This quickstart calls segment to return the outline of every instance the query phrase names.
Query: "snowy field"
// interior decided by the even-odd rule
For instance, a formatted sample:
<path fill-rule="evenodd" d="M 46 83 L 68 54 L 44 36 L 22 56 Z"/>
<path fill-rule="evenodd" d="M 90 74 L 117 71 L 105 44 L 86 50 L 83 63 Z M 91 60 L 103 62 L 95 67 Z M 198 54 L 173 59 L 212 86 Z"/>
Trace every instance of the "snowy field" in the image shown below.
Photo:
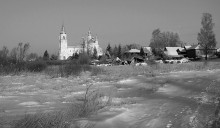
<path fill-rule="evenodd" d="M 95 128 L 119 128 L 136 127 L 140 128 L 145 127 L 153 128 L 176 127 L 191 127 L 194 125 L 202 125 L 208 116 L 212 116 L 215 111 L 215 104 L 216 100 L 213 98 L 216 93 L 212 91 L 220 88 L 220 70 L 207 70 L 205 71 L 190 71 L 178 72 L 164 73 L 157 76 L 147 77 L 143 75 L 139 75 L 131 77 L 118 79 L 114 81 L 105 81 L 98 76 L 91 76 L 86 73 L 78 77 L 58 78 L 51 78 L 46 75 L 29 73 L 24 75 L 14 76 L 0 76 L 0 125 L 4 127 L 10 127 L 10 122 L 19 118 L 23 115 L 27 114 L 46 113 L 60 110 L 61 111 L 66 110 L 71 106 L 69 105 L 76 103 L 78 98 L 85 95 L 87 86 L 92 85 L 90 89 L 93 90 L 97 90 L 103 94 L 99 99 L 100 103 L 108 101 L 111 96 L 111 102 L 110 104 L 85 118 L 79 118 L 77 122 L 74 122 L 74 126 L 81 127 L 88 125 Z"/>

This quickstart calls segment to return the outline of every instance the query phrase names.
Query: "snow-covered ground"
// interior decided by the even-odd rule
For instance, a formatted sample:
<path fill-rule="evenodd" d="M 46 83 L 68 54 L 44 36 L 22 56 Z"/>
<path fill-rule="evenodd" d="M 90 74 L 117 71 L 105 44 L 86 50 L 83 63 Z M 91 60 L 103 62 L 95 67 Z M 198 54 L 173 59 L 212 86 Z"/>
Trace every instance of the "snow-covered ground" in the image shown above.
<path fill-rule="evenodd" d="M 177 127 L 186 127 L 192 124 L 190 121 L 196 114 L 198 112 L 198 105 L 202 103 L 208 105 L 207 99 L 208 95 L 204 91 L 211 82 L 214 81 L 216 85 L 220 85 L 220 70 L 214 70 L 212 71 L 183 72 L 179 72 L 162 74 L 160 76 L 149 78 L 141 75 L 130 78 L 123 79 L 116 82 L 100 81 L 98 78 L 88 77 L 51 78 L 44 75 L 32 74 L 33 75 L 10 76 L 0 76 L 0 118 L 4 118 L 6 116 L 12 116 L 40 112 L 46 112 L 65 108 L 68 103 L 74 103 L 77 97 L 84 95 L 86 86 L 93 83 L 92 89 L 97 89 L 103 92 L 107 95 L 111 95 L 111 105 L 104 110 L 100 111 L 96 114 L 84 120 L 83 122 L 93 123 L 95 128 L 109 128 L 146 127 L 152 128 Z M 105 96 L 99 99 L 103 102 L 108 102 L 108 97 Z M 205 108 L 200 110 L 202 115 L 206 111 Z M 212 107 L 205 107 L 211 111 Z"/>

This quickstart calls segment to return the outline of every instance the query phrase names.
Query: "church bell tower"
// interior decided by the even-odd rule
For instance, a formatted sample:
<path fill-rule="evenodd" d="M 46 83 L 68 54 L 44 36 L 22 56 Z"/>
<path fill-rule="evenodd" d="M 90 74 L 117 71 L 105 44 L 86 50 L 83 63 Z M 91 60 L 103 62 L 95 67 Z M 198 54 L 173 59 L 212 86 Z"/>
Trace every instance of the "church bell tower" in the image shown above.
<path fill-rule="evenodd" d="M 59 59 L 61 60 L 63 60 L 67 59 L 67 53 L 66 55 L 67 51 L 67 33 L 66 35 L 64 25 L 62 25 L 61 34 L 60 32 L 59 41 L 60 42 L 59 49 Z"/>

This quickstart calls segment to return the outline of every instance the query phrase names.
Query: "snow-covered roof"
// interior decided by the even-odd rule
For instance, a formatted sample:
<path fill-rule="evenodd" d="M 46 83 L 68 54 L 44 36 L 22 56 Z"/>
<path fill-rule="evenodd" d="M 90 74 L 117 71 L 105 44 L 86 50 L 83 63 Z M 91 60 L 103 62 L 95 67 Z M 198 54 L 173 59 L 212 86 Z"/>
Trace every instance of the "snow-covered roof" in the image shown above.
<path fill-rule="evenodd" d="M 132 49 L 126 52 L 133 53 L 140 53 L 140 50 L 136 49 Z"/>
<path fill-rule="evenodd" d="M 152 48 L 150 47 L 144 47 L 142 48 L 149 50 L 147 51 L 152 51 Z"/>
<path fill-rule="evenodd" d="M 180 50 L 184 49 L 180 47 L 165 47 L 164 52 L 166 54 L 169 56 L 178 56 L 177 50 L 179 49 Z"/>
<path fill-rule="evenodd" d="M 189 48 L 187 49 L 200 49 L 201 46 L 199 45 L 193 45 Z"/>
<path fill-rule="evenodd" d="M 152 48 L 150 47 L 143 47 L 144 52 L 147 53 L 152 53 Z"/>
<path fill-rule="evenodd" d="M 177 52 L 186 52 L 186 49 L 181 47 L 180 49 L 177 49 Z"/>
<path fill-rule="evenodd" d="M 192 46 L 190 45 L 188 46 L 184 46 L 185 49 L 188 49 Z"/>

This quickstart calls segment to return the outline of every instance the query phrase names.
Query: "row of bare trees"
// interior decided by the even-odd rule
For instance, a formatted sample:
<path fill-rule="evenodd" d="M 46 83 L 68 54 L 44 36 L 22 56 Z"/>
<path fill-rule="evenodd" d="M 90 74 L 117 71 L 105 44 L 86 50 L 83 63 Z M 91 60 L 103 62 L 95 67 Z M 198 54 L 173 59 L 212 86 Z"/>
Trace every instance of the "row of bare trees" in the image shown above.
<path fill-rule="evenodd" d="M 25 57 L 26 58 L 28 50 L 30 46 L 29 43 L 24 43 L 26 44 L 20 43 L 19 43 L 17 47 L 13 48 L 10 52 L 9 49 L 5 46 L 4 45 L 1 51 L 0 49 L 0 57 L 2 61 L 5 61 L 9 59 L 15 62 L 20 62 L 24 61 Z"/>
<path fill-rule="evenodd" d="M 11 49 L 13 50 L 9 51 L 9 49 L 5 46 L 4 45 L 0 51 L 0 60 L 1 62 L 5 61 L 9 61 L 9 60 L 14 63 L 18 63 L 20 62 L 27 61 L 44 60 L 57 60 L 58 58 L 58 56 L 54 54 L 53 54 L 50 56 L 47 50 L 44 52 L 43 57 L 38 56 L 38 54 L 36 53 L 28 53 L 30 46 L 30 44 L 28 43 L 17 43 L 19 44 L 15 47 Z"/>

